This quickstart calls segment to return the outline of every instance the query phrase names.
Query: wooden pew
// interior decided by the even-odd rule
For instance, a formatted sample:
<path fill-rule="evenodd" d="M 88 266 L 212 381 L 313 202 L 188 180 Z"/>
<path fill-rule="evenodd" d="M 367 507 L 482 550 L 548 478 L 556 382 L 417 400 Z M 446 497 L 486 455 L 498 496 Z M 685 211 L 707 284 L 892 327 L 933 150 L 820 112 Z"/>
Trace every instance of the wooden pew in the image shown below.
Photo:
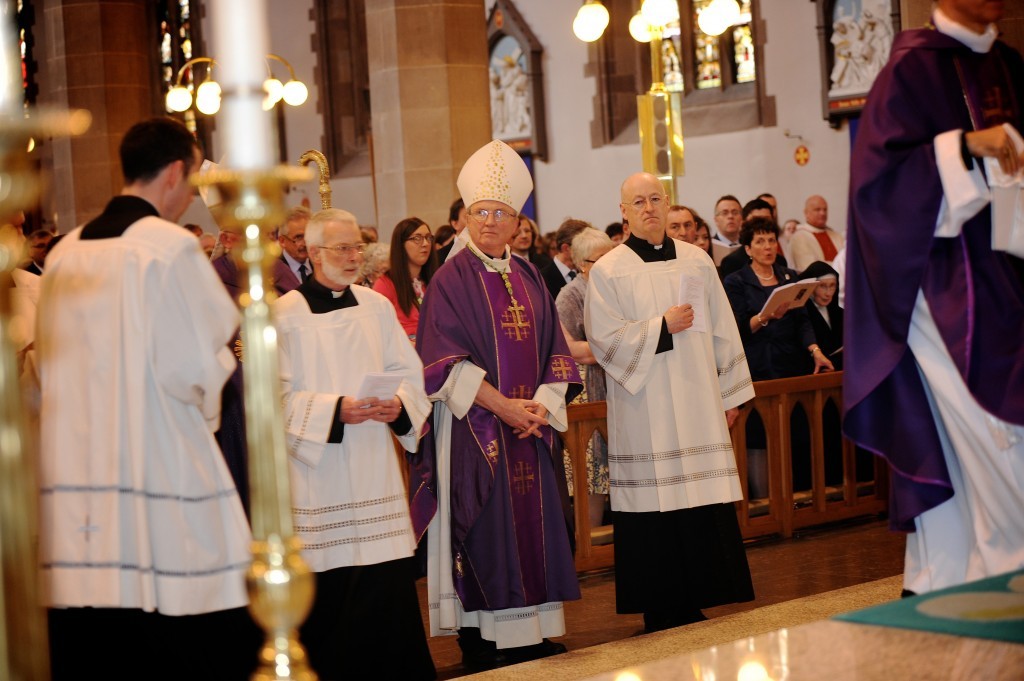
<path fill-rule="evenodd" d="M 829 401 L 840 411 L 842 406 L 842 372 L 815 375 L 754 383 L 756 398 L 743 406 L 731 431 L 744 497 L 736 506 L 740 528 L 745 539 L 774 535 L 790 538 L 795 530 L 861 516 L 884 514 L 887 510 L 888 487 L 886 462 L 876 458 L 873 463 L 873 481 L 857 483 L 855 448 L 847 439 L 842 439 L 842 484 L 830 487 L 826 485 L 824 432 L 822 415 Z M 574 480 L 586 482 L 586 447 L 592 433 L 598 431 L 607 439 L 607 410 L 604 401 L 568 406 L 569 425 L 563 441 L 570 456 Z M 749 500 L 747 493 L 747 469 L 746 424 L 754 409 L 760 414 L 767 438 L 768 500 Z M 790 416 L 799 405 L 805 411 L 810 428 L 810 447 L 812 483 L 810 493 L 793 491 Z M 575 507 L 577 571 L 583 571 L 609 567 L 614 564 L 613 546 L 593 544 L 587 503 L 576 503 Z M 585 487 L 577 482 L 577 489 L 585 492 Z"/>

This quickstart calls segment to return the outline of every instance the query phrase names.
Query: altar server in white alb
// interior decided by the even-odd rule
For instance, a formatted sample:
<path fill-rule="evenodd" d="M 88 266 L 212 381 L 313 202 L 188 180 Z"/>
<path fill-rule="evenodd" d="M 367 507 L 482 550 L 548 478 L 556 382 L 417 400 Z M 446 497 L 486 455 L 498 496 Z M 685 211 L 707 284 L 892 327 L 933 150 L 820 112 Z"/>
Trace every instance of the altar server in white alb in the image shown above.
<path fill-rule="evenodd" d="M 300 633 L 313 666 L 323 679 L 366 678 L 433 679 L 435 672 L 427 645 L 415 587 L 414 538 L 400 465 L 391 434 L 409 451 L 414 452 L 431 406 L 424 391 L 423 366 L 386 297 L 354 283 L 360 276 L 363 246 L 356 217 L 344 210 L 328 209 L 311 216 L 305 234 L 314 276 L 272 304 L 279 337 L 295 528 L 303 543 L 303 556 L 317 576 L 314 606 Z M 370 390 L 367 379 L 379 382 Z"/>
<path fill-rule="evenodd" d="M 621 213 L 630 226 L 630 238 L 601 258 L 592 269 L 585 307 L 585 328 L 594 355 L 609 377 L 608 390 L 610 497 L 614 515 L 617 612 L 644 614 L 646 631 L 654 631 L 705 619 L 700 609 L 753 598 L 753 590 L 733 503 L 742 496 L 729 430 L 741 404 L 755 396 L 733 312 L 711 259 L 699 248 L 665 236 L 668 202 L 659 179 L 643 172 L 627 178 L 621 189 Z"/>
<path fill-rule="evenodd" d="M 39 304 L 37 341 L 41 383 L 41 562 L 48 603 L 54 679 L 78 677 L 102 649 L 102 674 L 108 678 L 165 678 L 169 675 L 241 679 L 255 666 L 261 635 L 247 614 L 244 575 L 250 561 L 250 533 L 239 497 L 213 435 L 219 421 L 221 389 L 236 364 L 227 344 L 238 323 L 238 314 L 193 235 L 175 223 L 193 198 L 187 175 L 198 167 L 202 156 L 186 127 L 169 119 L 153 119 L 132 126 L 119 146 L 125 187 L 95 220 L 69 233 L 49 256 Z"/>

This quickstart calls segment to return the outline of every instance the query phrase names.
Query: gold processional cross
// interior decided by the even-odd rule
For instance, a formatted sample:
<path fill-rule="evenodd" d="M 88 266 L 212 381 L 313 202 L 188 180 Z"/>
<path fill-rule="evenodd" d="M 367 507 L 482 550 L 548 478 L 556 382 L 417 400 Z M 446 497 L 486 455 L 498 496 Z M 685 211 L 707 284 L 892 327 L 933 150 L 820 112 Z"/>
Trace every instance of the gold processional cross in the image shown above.
<path fill-rule="evenodd" d="M 502 315 L 501 324 L 508 338 L 519 341 L 529 338 L 529 333 L 528 329 L 531 325 L 529 321 L 525 320 L 522 315 L 526 308 L 514 300 Z"/>

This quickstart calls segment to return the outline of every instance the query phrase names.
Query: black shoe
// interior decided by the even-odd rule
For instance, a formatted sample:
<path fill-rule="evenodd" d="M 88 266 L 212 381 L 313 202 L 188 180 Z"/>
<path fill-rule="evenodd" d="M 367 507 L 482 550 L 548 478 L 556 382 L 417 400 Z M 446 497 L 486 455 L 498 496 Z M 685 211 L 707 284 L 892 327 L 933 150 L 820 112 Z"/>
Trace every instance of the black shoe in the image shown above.
<path fill-rule="evenodd" d="M 658 612 L 644 613 L 644 633 L 652 633 L 707 620 L 707 618 L 698 608 L 691 611 L 681 612 Z"/>
<path fill-rule="evenodd" d="M 527 646 L 516 650 L 522 650 L 525 656 L 523 661 L 539 659 L 567 652 L 567 647 L 563 644 L 544 638 L 542 642 L 531 646 Z"/>

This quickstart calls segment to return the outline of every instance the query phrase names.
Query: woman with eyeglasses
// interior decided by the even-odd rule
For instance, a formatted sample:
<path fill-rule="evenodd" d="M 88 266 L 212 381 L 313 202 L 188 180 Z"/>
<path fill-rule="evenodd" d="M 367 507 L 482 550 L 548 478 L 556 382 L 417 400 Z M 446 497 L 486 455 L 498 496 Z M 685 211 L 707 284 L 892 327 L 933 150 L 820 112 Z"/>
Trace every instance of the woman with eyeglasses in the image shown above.
<path fill-rule="evenodd" d="M 437 256 L 433 246 L 434 238 L 428 225 L 417 217 L 409 217 L 397 224 L 392 234 L 390 250 L 390 267 L 388 273 L 379 277 L 373 285 L 373 290 L 387 297 L 395 308 L 399 321 L 411 340 L 415 343 L 420 308 L 427 285 L 438 266 Z"/>

